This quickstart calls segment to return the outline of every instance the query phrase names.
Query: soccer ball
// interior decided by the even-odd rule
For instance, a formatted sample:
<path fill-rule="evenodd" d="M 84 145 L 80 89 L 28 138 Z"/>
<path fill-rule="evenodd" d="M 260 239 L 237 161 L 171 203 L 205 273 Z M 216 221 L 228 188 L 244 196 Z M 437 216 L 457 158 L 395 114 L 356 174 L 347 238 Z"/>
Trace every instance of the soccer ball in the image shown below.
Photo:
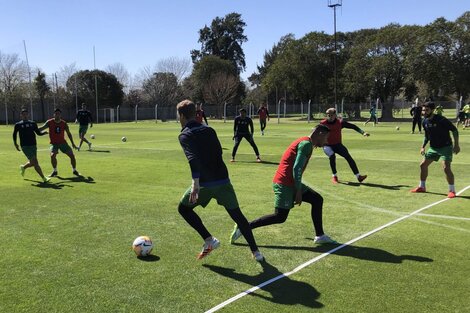
<path fill-rule="evenodd" d="M 92 134 L 90 137 L 91 139 L 95 139 L 95 135 Z"/>
<path fill-rule="evenodd" d="M 399 125 L 398 127 L 397 125 L 396 130 L 399 131 L 400 129 Z"/>
<path fill-rule="evenodd" d="M 153 243 L 150 237 L 148 236 L 138 236 L 134 241 L 132 245 L 132 248 L 138 257 L 139 256 L 144 257 L 150 255 L 152 251 L 153 247 Z"/>
<path fill-rule="evenodd" d="M 122 142 L 126 142 L 127 140 L 127 138 L 125 136 L 121 138 L 121 140 Z"/>

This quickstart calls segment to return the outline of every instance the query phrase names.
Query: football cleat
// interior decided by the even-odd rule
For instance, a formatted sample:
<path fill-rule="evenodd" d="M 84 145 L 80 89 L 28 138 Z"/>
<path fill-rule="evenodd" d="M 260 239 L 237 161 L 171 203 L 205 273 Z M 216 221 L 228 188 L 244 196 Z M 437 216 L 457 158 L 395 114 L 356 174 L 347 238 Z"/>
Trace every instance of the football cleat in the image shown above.
<path fill-rule="evenodd" d="M 253 258 L 258 262 L 264 262 L 265 260 L 264 256 L 262 254 L 259 250 L 253 252 Z"/>
<path fill-rule="evenodd" d="M 424 193 L 426 192 L 426 188 L 424 187 L 417 187 L 411 190 L 410 191 L 410 192 L 415 193 Z"/>
<path fill-rule="evenodd" d="M 359 175 L 357 178 L 360 183 L 364 181 L 367 177 L 367 175 Z"/>
<path fill-rule="evenodd" d="M 197 259 L 199 260 L 204 258 L 207 256 L 214 250 L 220 246 L 220 242 L 217 238 L 213 237 L 209 238 L 211 239 L 205 241 L 202 251 L 197 255 Z"/>
<path fill-rule="evenodd" d="M 337 242 L 329 237 L 328 235 L 324 234 L 320 236 L 315 236 L 314 241 L 314 243 L 319 244 L 337 244 Z"/>
<path fill-rule="evenodd" d="M 26 167 L 25 169 L 24 165 L 20 165 L 20 172 L 21 176 L 23 176 L 24 178 Z"/>
<path fill-rule="evenodd" d="M 57 171 L 53 171 L 49 176 L 50 177 L 54 177 L 58 175 L 58 172 Z"/>
<path fill-rule="evenodd" d="M 231 234 L 230 239 L 230 243 L 232 244 L 242 236 L 242 234 L 236 223 Z"/>
<path fill-rule="evenodd" d="M 332 178 L 332 182 L 333 184 L 337 184 L 339 181 L 337 176 L 333 176 Z"/>
<path fill-rule="evenodd" d="M 456 196 L 456 195 L 455 191 L 449 191 L 447 198 L 455 198 Z"/>

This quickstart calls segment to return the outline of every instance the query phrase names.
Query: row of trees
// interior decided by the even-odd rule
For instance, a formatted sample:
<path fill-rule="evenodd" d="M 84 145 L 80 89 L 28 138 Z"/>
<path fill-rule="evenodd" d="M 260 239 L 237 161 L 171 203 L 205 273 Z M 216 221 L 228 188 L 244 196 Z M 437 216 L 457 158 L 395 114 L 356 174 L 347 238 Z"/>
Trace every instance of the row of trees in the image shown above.
<path fill-rule="evenodd" d="M 416 97 L 451 98 L 467 98 L 470 92 L 470 12 L 466 12 L 454 22 L 440 18 L 425 26 L 403 26 L 391 24 L 379 29 L 364 29 L 348 33 L 337 33 L 337 51 L 335 51 L 334 36 L 319 32 L 310 32 L 298 40 L 291 34 L 284 35 L 264 56 L 264 61 L 249 78 L 250 88 L 239 78 L 246 66 L 245 57 L 242 46 L 248 39 L 244 34 L 245 24 L 239 13 L 231 13 L 222 18 L 218 17 L 199 31 L 200 49 L 190 51 L 193 65 L 189 59 L 170 58 L 158 61 L 154 67 L 145 67 L 133 78 L 121 63 L 115 63 L 102 70 L 78 70 L 74 64 L 62 67 L 57 75 L 46 76 L 40 69 L 33 69 L 34 76 L 30 84 L 30 72 L 25 63 L 15 54 L 0 54 L 0 100 L 13 111 L 31 102 L 38 106 L 45 117 L 45 106 L 49 103 L 74 108 L 77 103 L 85 102 L 92 108 L 97 93 L 100 108 L 123 106 L 173 106 L 182 98 L 220 105 L 217 115 L 222 116 L 222 107 L 225 102 L 237 104 L 253 102 L 257 104 L 267 101 L 272 103 L 278 99 L 277 91 L 287 94 L 290 102 L 312 101 L 316 103 L 334 104 L 334 56 L 337 61 L 337 98 L 350 103 L 358 103 L 377 98 L 383 101 L 383 118 L 392 118 L 392 104 L 397 96 L 410 101 Z"/>
<path fill-rule="evenodd" d="M 397 24 L 391 24 L 379 29 L 364 29 L 354 32 L 337 34 L 337 44 L 339 49 L 335 52 L 333 36 L 320 32 L 312 32 L 297 40 L 292 34 L 286 35 L 269 51 L 264 54 L 264 64 L 258 67 L 258 71 L 248 78 L 256 87 L 256 97 L 277 89 L 286 91 L 299 101 L 311 99 L 320 103 L 334 103 L 334 77 L 333 58 L 336 53 L 337 63 L 338 83 L 337 88 L 338 98 L 350 103 L 364 102 L 368 99 L 380 98 L 384 105 L 382 118 L 392 118 L 392 105 L 396 96 L 409 101 L 417 97 L 438 99 L 455 100 L 468 98 L 470 91 L 470 12 L 466 12 L 453 23 L 441 18 L 426 26 L 401 26 Z"/>

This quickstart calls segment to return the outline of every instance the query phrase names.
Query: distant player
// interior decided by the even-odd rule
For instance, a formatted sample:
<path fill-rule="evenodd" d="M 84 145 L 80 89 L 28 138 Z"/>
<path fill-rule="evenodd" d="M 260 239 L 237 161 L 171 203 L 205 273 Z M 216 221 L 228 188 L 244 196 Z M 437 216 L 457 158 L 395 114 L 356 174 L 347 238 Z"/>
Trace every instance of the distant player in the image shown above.
<path fill-rule="evenodd" d="M 39 130 L 49 129 L 50 144 L 50 148 L 51 154 L 50 154 L 53 171 L 48 177 L 53 177 L 58 175 L 57 166 L 57 155 L 59 150 L 70 158 L 73 174 L 77 176 L 80 176 L 79 172 L 76 169 L 76 160 L 72 148 L 70 147 L 65 139 L 65 131 L 69 139 L 73 147 L 73 148 L 77 149 L 67 123 L 61 118 L 61 109 L 56 108 L 54 112 L 54 117 L 46 121 L 44 125 L 39 128 Z"/>
<path fill-rule="evenodd" d="M 277 170 L 273 179 L 273 188 L 275 199 L 275 209 L 273 214 L 263 216 L 249 223 L 252 229 L 270 225 L 284 223 L 295 204 L 299 205 L 303 202 L 311 203 L 311 217 L 315 232 L 314 242 L 318 244 L 331 243 L 337 243 L 324 233 L 322 221 L 322 216 L 323 200 L 322 196 L 309 187 L 302 183 L 302 175 L 307 166 L 312 153 L 315 147 L 321 147 L 326 144 L 329 131 L 328 127 L 323 125 L 317 125 L 309 136 L 302 137 L 292 142 L 283 154 Z M 234 243 L 242 234 L 236 224 L 229 240 Z"/>
<path fill-rule="evenodd" d="M 376 106 L 374 105 L 372 105 L 369 111 L 370 115 L 369 119 L 366 121 L 364 125 L 367 125 L 368 122 L 373 121 L 374 125 L 373 123 L 374 127 L 377 123 L 376 108 Z"/>
<path fill-rule="evenodd" d="M 443 105 L 438 104 L 440 105 L 437 105 L 434 111 L 434 114 L 441 115 L 443 115 L 444 111 L 443 107 L 441 106 Z"/>
<path fill-rule="evenodd" d="M 243 138 L 245 138 L 249 142 L 253 149 L 255 153 L 257 162 L 261 162 L 261 161 L 258 149 L 254 141 L 253 136 L 254 131 L 252 119 L 246 115 L 246 109 L 243 108 L 239 110 L 240 115 L 235 118 L 234 123 L 234 134 L 233 138 L 235 142 L 234 141 L 234 146 L 232 152 L 232 157 L 231 162 L 235 162 L 235 156 L 240 143 Z"/>
<path fill-rule="evenodd" d="M 206 125 L 208 125 L 208 123 L 204 110 L 202 108 L 202 104 L 200 103 L 196 105 L 196 121 L 202 124 L 204 119 Z"/>
<path fill-rule="evenodd" d="M 259 108 L 257 112 L 259 116 L 261 134 L 264 135 L 264 129 L 265 129 L 267 124 L 266 119 L 268 122 L 270 118 L 269 115 L 268 109 L 262 104 L 260 108 Z"/>
<path fill-rule="evenodd" d="M 419 186 L 411 190 L 411 192 L 416 193 L 426 192 L 426 181 L 428 174 L 428 168 L 431 163 L 435 161 L 442 160 L 442 164 L 449 187 L 448 198 L 456 198 L 454 180 L 454 175 L 451 169 L 452 155 L 460 153 L 459 140 L 459 136 L 457 128 L 447 119 L 441 115 L 435 113 L 435 104 L 432 102 L 426 102 L 423 106 L 423 111 L 424 115 L 423 126 L 425 133 L 423 144 L 419 152 L 424 156 L 424 159 L 420 165 L 420 181 Z M 454 145 L 452 142 L 449 132 L 452 132 L 454 140 Z M 430 143 L 430 147 L 425 153 L 425 148 L 428 142 Z"/>
<path fill-rule="evenodd" d="M 416 126 L 418 126 L 419 133 L 421 134 L 422 114 L 422 106 L 417 104 L 416 103 L 410 110 L 410 114 L 412 117 L 412 129 L 411 133 L 414 134 Z"/>
<path fill-rule="evenodd" d="M 25 109 L 21 109 L 21 120 L 15 124 L 13 135 L 13 141 L 15 146 L 18 151 L 23 151 L 28 160 L 26 164 L 20 166 L 20 172 L 23 177 L 26 169 L 30 167 L 34 167 L 34 168 L 44 182 L 48 182 L 50 179 L 44 176 L 44 175 L 37 159 L 37 146 L 35 133 L 40 136 L 47 134 L 47 132 L 41 132 L 38 128 L 37 123 L 28 119 L 28 111 Z M 17 136 L 18 132 L 20 139 L 20 147 L 17 143 Z"/>
<path fill-rule="evenodd" d="M 179 136 L 179 141 L 189 162 L 192 178 L 192 185 L 185 193 L 179 203 L 178 211 L 188 224 L 196 230 L 204 241 L 203 248 L 196 259 L 204 258 L 220 245 L 219 240 L 211 235 L 193 209 L 199 205 L 206 207 L 213 198 L 224 207 L 234 222 L 238 224 L 250 247 L 253 257 L 258 261 L 263 261 L 264 257 L 259 251 L 248 222 L 240 209 L 237 198 L 229 177 L 227 168 L 222 158 L 222 148 L 215 131 L 208 126 L 202 125 L 195 120 L 195 104 L 189 100 L 184 100 L 177 105 L 177 110 L 180 122 L 183 128 Z"/>
<path fill-rule="evenodd" d="M 465 114 L 465 119 L 464 128 L 469 127 L 470 127 L 470 103 L 467 103 L 463 108 L 463 110 Z"/>
<path fill-rule="evenodd" d="M 81 147 L 83 142 L 86 142 L 88 145 L 90 151 L 91 149 L 92 143 L 85 138 L 88 128 L 89 123 L 91 129 L 93 126 L 93 121 L 92 117 L 91 112 L 86 109 L 86 107 L 85 103 L 82 103 L 82 108 L 77 112 L 76 117 L 76 123 L 78 120 L 79 124 L 79 134 L 80 142 L 77 150 L 79 151 Z"/>
<path fill-rule="evenodd" d="M 346 147 L 342 143 L 342 136 L 341 132 L 343 128 L 347 128 L 352 129 L 366 137 L 370 135 L 355 125 L 343 120 L 337 118 L 336 112 L 336 108 L 329 108 L 326 112 L 327 118 L 321 121 L 320 123 L 327 126 L 330 130 L 330 132 L 327 145 L 323 147 L 324 152 L 329 158 L 330 165 L 332 172 L 332 182 L 336 184 L 339 182 L 336 168 L 336 153 L 346 159 L 351 169 L 359 182 L 364 181 L 367 177 L 367 175 L 361 175 L 355 162 Z"/>

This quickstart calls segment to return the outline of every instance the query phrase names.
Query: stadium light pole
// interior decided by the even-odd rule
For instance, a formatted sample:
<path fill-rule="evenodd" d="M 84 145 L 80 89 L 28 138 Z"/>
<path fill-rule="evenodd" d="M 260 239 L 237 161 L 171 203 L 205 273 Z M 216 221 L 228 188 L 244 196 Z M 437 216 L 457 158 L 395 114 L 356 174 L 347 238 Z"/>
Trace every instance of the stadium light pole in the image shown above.
<path fill-rule="evenodd" d="M 31 70 L 29 64 L 28 56 L 26 46 L 25 40 L 23 40 L 24 47 L 26 59 L 27 69 L 28 67 L 29 83 L 29 92 L 30 108 L 31 120 L 35 119 L 34 118 L 33 106 L 32 95 L 32 90 L 33 88 L 31 74 Z"/>
<path fill-rule="evenodd" d="M 337 45 L 336 24 L 336 8 L 340 6 L 342 6 L 342 0 L 328 0 L 328 7 L 333 8 L 334 14 L 334 98 L 335 108 L 337 111 L 337 59 Z"/>
<path fill-rule="evenodd" d="M 99 122 L 99 117 L 98 100 L 98 85 L 97 81 L 96 66 L 95 48 L 95 46 L 93 46 L 94 63 L 95 79 L 95 92 L 96 110 L 96 124 L 100 123 Z"/>

